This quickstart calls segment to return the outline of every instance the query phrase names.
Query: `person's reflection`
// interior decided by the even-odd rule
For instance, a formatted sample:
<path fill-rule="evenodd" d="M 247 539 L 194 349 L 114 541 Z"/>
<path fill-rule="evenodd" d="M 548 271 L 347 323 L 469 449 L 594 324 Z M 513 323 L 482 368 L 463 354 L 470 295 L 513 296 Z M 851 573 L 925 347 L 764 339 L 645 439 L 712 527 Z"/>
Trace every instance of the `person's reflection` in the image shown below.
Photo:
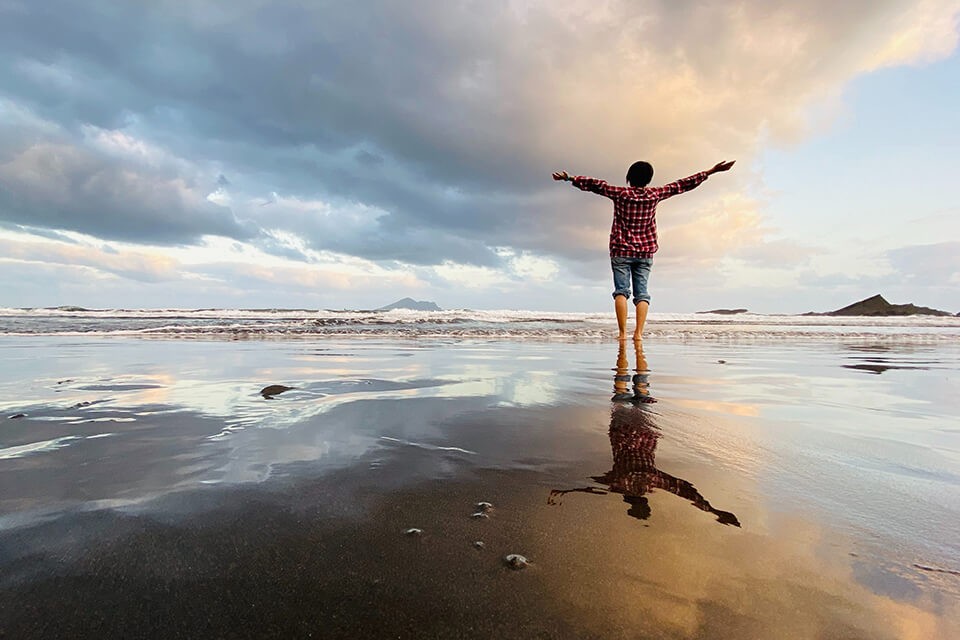
<path fill-rule="evenodd" d="M 617 359 L 609 432 L 614 467 L 603 475 L 591 477 L 596 482 L 607 486 L 607 491 L 592 487 L 551 491 L 547 504 L 559 504 L 559 497 L 569 492 L 582 492 L 602 495 L 611 492 L 622 494 L 624 502 L 629 504 L 628 515 L 645 521 L 652 512 L 645 494 L 657 489 L 665 490 L 686 499 L 697 508 L 715 515 L 721 524 L 741 526 L 734 513 L 716 509 L 688 482 L 657 469 L 655 465 L 655 451 L 660 432 L 654 421 L 654 415 L 646 405 L 657 401 L 650 395 L 647 363 L 643 353 L 642 343 L 635 343 L 637 367 L 632 378 L 629 372 L 625 341 L 621 341 Z"/>

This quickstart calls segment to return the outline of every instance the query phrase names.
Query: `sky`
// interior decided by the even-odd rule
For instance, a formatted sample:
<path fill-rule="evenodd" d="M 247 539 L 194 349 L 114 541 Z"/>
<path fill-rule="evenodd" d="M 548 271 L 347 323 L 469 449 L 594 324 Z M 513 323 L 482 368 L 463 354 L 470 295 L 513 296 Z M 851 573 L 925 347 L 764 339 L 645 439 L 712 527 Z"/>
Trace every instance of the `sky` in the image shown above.
<path fill-rule="evenodd" d="M 0 0 L 0 307 L 83 306 L 93 308 L 375 308 L 407 296 L 449 308 L 600 311 L 612 308 L 608 242 L 611 201 L 550 179 L 560 169 L 623 184 L 627 166 L 641 158 L 655 165 L 654 185 L 665 183 L 734 158 L 735 167 L 658 206 L 660 245 L 650 282 L 654 313 L 737 307 L 764 313 L 826 311 L 881 292 L 889 301 L 960 311 L 960 95 L 960 0 L 749 0 L 387 1 L 354 3 L 295 0 L 145 0 L 141 2 Z"/>

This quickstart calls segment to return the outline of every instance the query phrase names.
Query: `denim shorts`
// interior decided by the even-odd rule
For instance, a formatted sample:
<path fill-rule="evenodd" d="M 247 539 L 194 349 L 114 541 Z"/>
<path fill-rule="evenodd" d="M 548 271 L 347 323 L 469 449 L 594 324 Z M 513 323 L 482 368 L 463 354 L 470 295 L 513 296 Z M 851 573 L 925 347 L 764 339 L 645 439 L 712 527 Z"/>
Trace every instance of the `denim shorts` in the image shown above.
<path fill-rule="evenodd" d="M 611 257 L 611 265 L 613 273 L 614 287 L 613 297 L 622 296 L 630 298 L 632 282 L 633 297 L 634 304 L 638 304 L 642 301 L 649 303 L 651 299 L 647 289 L 649 276 L 653 263 L 653 258 L 631 257 Z"/>

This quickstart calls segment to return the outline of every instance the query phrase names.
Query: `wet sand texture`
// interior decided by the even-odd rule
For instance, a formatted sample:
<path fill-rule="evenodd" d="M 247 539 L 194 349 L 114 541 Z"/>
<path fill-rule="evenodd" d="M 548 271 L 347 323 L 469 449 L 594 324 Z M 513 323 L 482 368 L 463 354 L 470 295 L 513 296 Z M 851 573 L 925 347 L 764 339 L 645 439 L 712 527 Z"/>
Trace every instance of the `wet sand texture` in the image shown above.
<path fill-rule="evenodd" d="M 949 499 L 957 487 L 956 392 L 957 352 L 941 346 L 927 350 L 866 349 L 649 345 L 643 362 L 613 345 L 347 343 L 326 345 L 197 343 L 103 342 L 71 339 L 70 343 L 0 341 L 0 351 L 22 365 L 0 373 L 0 409 L 6 417 L 0 437 L 0 638 L 795 638 L 944 639 L 960 637 L 960 541 L 953 535 L 960 505 Z M 262 394 L 280 379 L 296 391 Z M 850 365 L 883 365 L 882 372 Z"/>

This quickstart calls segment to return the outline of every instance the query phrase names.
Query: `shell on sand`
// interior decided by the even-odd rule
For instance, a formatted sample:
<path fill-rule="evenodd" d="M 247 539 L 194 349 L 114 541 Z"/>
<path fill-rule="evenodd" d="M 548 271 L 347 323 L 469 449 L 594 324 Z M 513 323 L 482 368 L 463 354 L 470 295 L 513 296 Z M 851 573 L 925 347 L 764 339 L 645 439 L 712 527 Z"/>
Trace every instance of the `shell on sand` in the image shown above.
<path fill-rule="evenodd" d="M 473 542 L 473 546 L 478 549 L 482 549 L 485 548 L 485 543 L 482 541 L 477 541 Z"/>
<path fill-rule="evenodd" d="M 475 507 L 478 512 L 487 512 L 493 509 L 493 505 L 491 503 L 484 501 L 476 503 Z"/>
<path fill-rule="evenodd" d="M 471 514 L 471 518 L 478 519 L 488 519 L 489 517 L 486 513 L 482 512 L 478 512 Z"/>
<path fill-rule="evenodd" d="M 422 529 L 416 528 L 410 528 L 406 530 L 405 529 L 404 534 L 408 536 L 418 536 L 422 534 L 423 533 Z"/>
<path fill-rule="evenodd" d="M 524 556 L 517 554 L 508 554 L 504 559 L 505 563 L 512 569 L 517 570 L 523 569 L 528 566 L 529 562 Z"/>

